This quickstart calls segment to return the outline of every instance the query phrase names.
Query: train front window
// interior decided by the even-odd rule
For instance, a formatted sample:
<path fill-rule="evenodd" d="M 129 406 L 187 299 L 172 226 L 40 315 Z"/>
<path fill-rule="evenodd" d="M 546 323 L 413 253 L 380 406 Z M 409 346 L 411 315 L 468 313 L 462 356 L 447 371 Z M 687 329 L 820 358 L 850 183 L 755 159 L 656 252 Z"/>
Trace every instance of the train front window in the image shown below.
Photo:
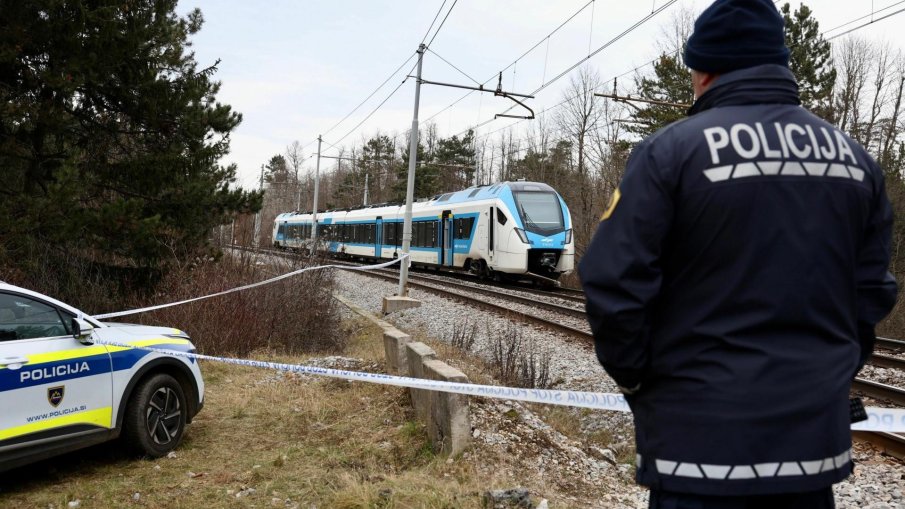
<path fill-rule="evenodd" d="M 558 196 L 551 192 L 536 192 L 518 191 L 513 193 L 518 212 L 527 231 L 543 235 L 551 235 L 565 230 L 562 210 Z"/>

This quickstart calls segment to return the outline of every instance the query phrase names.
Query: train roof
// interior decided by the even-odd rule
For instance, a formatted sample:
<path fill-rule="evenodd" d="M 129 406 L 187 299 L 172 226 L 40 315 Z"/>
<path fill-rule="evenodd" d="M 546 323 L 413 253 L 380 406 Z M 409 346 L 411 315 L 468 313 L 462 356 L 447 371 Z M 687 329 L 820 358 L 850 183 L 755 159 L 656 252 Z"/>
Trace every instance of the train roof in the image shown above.
<path fill-rule="evenodd" d="M 498 197 L 503 190 L 515 191 L 556 192 L 552 187 L 545 183 L 536 182 L 518 181 L 512 182 L 506 181 L 498 183 L 472 187 L 459 191 L 438 194 L 426 200 L 419 200 L 413 204 L 413 210 L 446 204 L 456 204 L 474 201 L 482 201 Z M 404 207 L 404 203 L 384 203 L 345 209 L 337 209 L 321 211 L 318 214 L 326 214 L 338 212 L 352 212 L 366 210 L 370 213 L 375 213 L 382 209 L 395 212 L 400 208 Z M 296 212 L 290 212 L 279 214 L 276 219 L 288 219 L 292 216 L 310 214 L 310 210 L 302 213 Z"/>

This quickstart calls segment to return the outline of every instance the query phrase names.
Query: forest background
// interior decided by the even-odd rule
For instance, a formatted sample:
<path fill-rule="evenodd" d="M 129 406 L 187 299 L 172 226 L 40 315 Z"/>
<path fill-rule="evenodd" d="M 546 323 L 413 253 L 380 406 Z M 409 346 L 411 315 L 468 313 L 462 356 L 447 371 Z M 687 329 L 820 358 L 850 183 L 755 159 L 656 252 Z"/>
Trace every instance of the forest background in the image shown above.
<path fill-rule="evenodd" d="M 80 2 L 1 2 L 0 17 L 0 173 L 6 185 L 0 191 L 0 279 L 24 282 L 50 265 L 78 268 L 62 272 L 56 285 L 60 296 L 77 295 L 84 275 L 116 281 L 123 291 L 149 291 L 167 272 L 201 256 L 217 255 L 220 242 L 270 246 L 272 220 L 281 212 L 312 209 L 314 176 L 306 164 L 315 155 L 296 142 L 262 161 L 260 190 L 236 188 L 236 167 L 218 163 L 229 150 L 230 133 L 241 121 L 241 114 L 218 102 L 217 64 L 200 69 L 188 47 L 203 22 L 200 10 L 177 16 L 175 0 L 130 3 L 100 2 L 88 8 Z M 607 201 L 621 179 L 628 155 L 641 138 L 686 115 L 685 108 L 599 97 L 596 92 L 681 104 L 693 102 L 689 70 L 682 64 L 681 49 L 693 27 L 694 13 L 680 10 L 655 42 L 658 56 L 653 66 L 617 83 L 603 82 L 593 66 L 586 64 L 574 74 L 559 103 L 519 127 L 441 137 L 435 123 L 420 126 L 415 194 L 422 198 L 475 185 L 518 179 L 546 182 L 559 191 L 571 209 L 578 257 L 582 256 Z M 905 104 L 905 56 L 902 49 L 854 33 L 826 41 L 812 12 L 805 4 L 794 11 L 782 4 L 792 56 L 791 67 L 800 82 L 803 105 L 846 132 L 868 149 L 886 172 L 888 192 L 896 213 L 891 270 L 899 281 L 905 281 L 905 258 L 900 249 L 905 238 Z M 338 159 L 322 159 L 319 210 L 354 207 L 363 203 L 402 202 L 408 165 L 408 133 L 379 132 L 339 149 Z M 905 338 L 905 316 L 901 302 L 880 331 Z"/>

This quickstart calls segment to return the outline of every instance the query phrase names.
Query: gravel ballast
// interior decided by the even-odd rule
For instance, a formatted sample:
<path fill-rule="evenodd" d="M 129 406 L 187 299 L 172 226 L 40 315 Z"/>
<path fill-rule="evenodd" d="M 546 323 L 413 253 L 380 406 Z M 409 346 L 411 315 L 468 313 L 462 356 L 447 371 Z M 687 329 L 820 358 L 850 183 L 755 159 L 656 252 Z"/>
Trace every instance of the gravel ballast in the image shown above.
<path fill-rule="evenodd" d="M 599 497 L 583 501 L 597 507 L 647 507 L 647 491 L 634 484 L 630 464 L 611 463 L 611 453 L 589 451 L 547 427 L 538 416 L 518 403 L 498 400 L 485 400 L 476 404 L 473 421 L 475 446 L 469 454 L 479 454 L 482 449 L 491 447 L 520 450 L 527 437 L 542 430 L 557 445 L 545 457 L 542 449 L 522 448 L 528 452 L 522 460 L 528 474 L 575 476 L 585 485 L 600 489 Z M 517 326 L 526 342 L 532 342 L 539 351 L 550 353 L 550 379 L 556 382 L 554 388 L 602 392 L 617 392 L 617 387 L 598 364 L 591 345 L 581 343 L 574 338 L 526 324 L 515 325 L 505 317 L 412 287 L 408 294 L 421 302 L 421 307 L 390 314 L 386 319 L 401 329 L 409 332 L 418 331 L 437 340 L 449 342 L 466 316 L 470 324 L 476 324 L 477 337 L 472 351 L 486 359 L 490 359 L 491 337 L 495 332 Z M 869 445 L 857 443 L 853 453 L 856 463 L 854 475 L 834 486 L 837 508 L 905 508 L 905 470 L 903 462 L 880 453 Z M 336 271 L 337 293 L 359 306 L 376 314 L 380 314 L 383 297 L 394 294 L 397 288 L 393 283 L 346 271 Z M 633 426 L 630 414 L 611 412 L 594 412 L 582 418 L 581 427 L 586 431 L 610 430 L 615 450 L 633 441 Z M 905 376 L 896 370 L 867 367 L 861 376 L 899 386 L 905 385 Z M 500 433 L 500 414 L 506 415 L 514 412 L 518 416 L 522 431 Z"/>

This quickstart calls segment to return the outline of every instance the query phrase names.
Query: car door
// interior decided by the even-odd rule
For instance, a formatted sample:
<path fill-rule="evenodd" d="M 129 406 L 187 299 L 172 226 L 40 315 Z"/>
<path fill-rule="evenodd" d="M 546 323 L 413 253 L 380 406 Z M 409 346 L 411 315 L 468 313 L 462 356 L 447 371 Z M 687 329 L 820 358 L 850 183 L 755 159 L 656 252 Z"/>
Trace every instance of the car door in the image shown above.
<path fill-rule="evenodd" d="M 10 292 L 0 292 L 0 410 L 0 452 L 36 441 L 45 442 L 71 435 L 105 431 L 111 429 L 112 403 L 112 377 L 110 356 L 103 345 L 84 345 L 73 337 L 71 313 L 31 296 Z"/>

